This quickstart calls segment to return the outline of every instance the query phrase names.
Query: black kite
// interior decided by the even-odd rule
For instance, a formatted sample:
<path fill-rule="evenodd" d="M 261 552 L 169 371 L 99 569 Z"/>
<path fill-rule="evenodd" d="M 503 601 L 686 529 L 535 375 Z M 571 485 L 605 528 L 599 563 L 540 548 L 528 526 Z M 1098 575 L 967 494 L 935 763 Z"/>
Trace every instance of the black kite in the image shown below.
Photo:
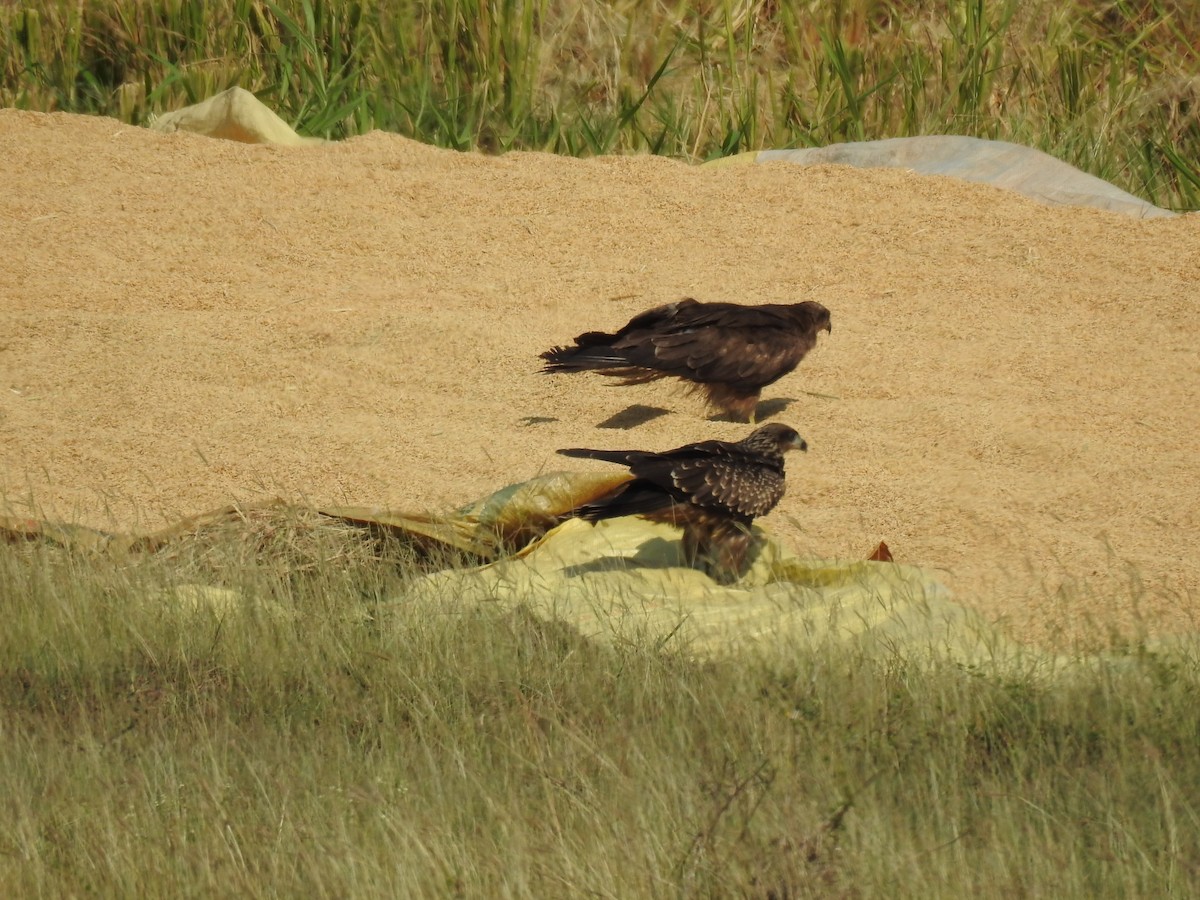
<path fill-rule="evenodd" d="M 806 443 L 793 428 L 775 422 L 758 428 L 739 443 L 711 440 L 690 444 L 665 452 L 618 450 L 564 449 L 557 452 L 570 457 L 594 459 L 628 465 L 633 478 L 604 496 L 573 511 L 577 517 L 590 521 L 637 514 L 651 521 L 676 524 L 682 527 L 684 552 L 689 565 L 701 565 L 723 583 L 737 579 L 744 571 L 751 540 L 750 525 L 754 518 L 768 513 L 781 499 L 785 491 L 784 453 L 792 449 L 807 450 Z"/>
<path fill-rule="evenodd" d="M 815 345 L 820 329 L 831 333 L 830 312 L 814 300 L 791 304 L 742 305 L 723 302 L 703 303 L 690 298 L 642 312 L 615 333 L 590 332 L 579 335 L 571 347 L 556 347 L 542 354 L 546 373 L 589 371 L 624 379 L 622 385 L 639 384 L 666 377 L 680 378 L 705 394 L 709 403 L 739 421 L 753 421 L 761 390 L 791 372 Z"/>

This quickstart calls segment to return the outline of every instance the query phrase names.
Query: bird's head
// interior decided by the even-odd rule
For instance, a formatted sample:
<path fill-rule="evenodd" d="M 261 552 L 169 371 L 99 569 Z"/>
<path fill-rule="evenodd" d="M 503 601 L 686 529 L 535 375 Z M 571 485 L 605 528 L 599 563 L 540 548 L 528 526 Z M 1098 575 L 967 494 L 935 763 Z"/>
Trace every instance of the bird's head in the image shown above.
<path fill-rule="evenodd" d="M 823 305 L 815 301 L 803 301 L 791 305 L 792 315 L 800 326 L 811 329 L 811 334 L 815 337 L 816 333 L 821 330 L 831 333 L 831 322 L 830 311 Z"/>
<path fill-rule="evenodd" d="M 752 450 L 781 455 L 790 450 L 807 451 L 807 443 L 794 429 L 781 423 L 771 423 L 758 428 L 742 441 L 742 445 Z"/>
<path fill-rule="evenodd" d="M 829 310 L 821 304 L 814 303 L 813 305 L 817 308 L 815 324 L 816 324 L 816 330 L 824 330 L 831 335 L 831 319 Z"/>

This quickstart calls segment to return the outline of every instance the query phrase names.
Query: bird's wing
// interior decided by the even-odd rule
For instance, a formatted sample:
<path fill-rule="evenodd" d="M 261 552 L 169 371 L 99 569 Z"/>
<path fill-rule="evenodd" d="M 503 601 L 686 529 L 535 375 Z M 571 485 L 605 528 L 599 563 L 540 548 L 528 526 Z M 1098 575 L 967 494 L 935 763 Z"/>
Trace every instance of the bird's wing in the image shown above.
<path fill-rule="evenodd" d="M 657 485 L 640 479 L 634 479 L 621 485 L 612 491 L 575 509 L 575 515 L 585 520 L 592 521 L 629 515 L 650 515 L 670 510 L 681 504 L 668 491 Z"/>
<path fill-rule="evenodd" d="M 765 306 L 749 307 L 728 303 L 704 303 L 688 300 L 655 309 L 636 317 L 615 336 L 611 346 L 633 364 L 700 382 L 738 385 L 752 391 L 771 383 L 791 371 L 815 343 L 815 332 L 799 323 L 784 307 Z"/>
<path fill-rule="evenodd" d="M 770 511 L 784 495 L 784 476 L 780 464 L 740 450 L 724 442 L 711 440 L 688 445 L 662 453 L 644 451 L 571 448 L 557 451 L 564 456 L 594 459 L 627 465 L 633 478 L 610 496 L 587 506 L 582 514 L 587 518 L 643 513 L 677 504 L 703 508 L 747 522 Z"/>
<path fill-rule="evenodd" d="M 630 347 L 643 342 L 649 334 L 669 330 L 681 314 L 685 316 L 694 308 L 704 306 L 690 297 L 677 302 L 662 305 L 643 312 L 635 316 L 625 325 L 613 333 L 598 331 L 585 332 L 573 338 L 576 346 L 589 348 L 613 346 Z"/>
<path fill-rule="evenodd" d="M 748 519 L 767 513 L 782 498 L 784 482 L 782 472 L 770 464 L 731 450 L 727 445 L 711 441 L 693 445 L 666 454 L 648 455 L 631 465 L 631 471 L 637 478 L 660 485 L 678 499 L 706 508 L 724 511 L 739 518 Z"/>
<path fill-rule="evenodd" d="M 636 315 L 614 335 L 617 339 L 636 333 L 651 332 L 655 333 L 684 325 L 702 313 L 709 304 L 701 303 L 691 298 L 686 298 L 679 301 L 659 306 Z"/>

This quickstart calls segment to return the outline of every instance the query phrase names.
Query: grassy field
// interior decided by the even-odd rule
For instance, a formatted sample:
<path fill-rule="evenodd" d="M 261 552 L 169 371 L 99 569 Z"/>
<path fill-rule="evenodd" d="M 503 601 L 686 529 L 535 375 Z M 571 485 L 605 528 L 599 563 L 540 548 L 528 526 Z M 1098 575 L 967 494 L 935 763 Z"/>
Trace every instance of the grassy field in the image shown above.
<path fill-rule="evenodd" d="M 66 0 L 21 0 L 0 5 L 0 106 L 106 114 L 137 124 L 236 84 L 251 90 L 304 133 L 340 137 L 380 128 L 456 149 L 535 149 L 576 155 L 638 151 L 702 160 L 750 149 L 790 147 L 909 135 L 950 133 L 1009 140 L 1039 148 L 1155 203 L 1180 210 L 1200 206 L 1200 5 L 1188 0 L 812 0 L 790 3 L 762 0 L 639 3 L 634 0 L 278 0 L 218 0 L 210 5 L 171 0 L 71 2 Z"/>
<path fill-rule="evenodd" d="M 1185 897 L 1200 893 L 1200 674 L 1195 661 L 1129 650 L 1112 665 L 1050 685 L 1036 670 L 998 678 L 947 664 L 929 667 L 832 648 L 787 658 L 695 661 L 683 646 L 604 646 L 520 610 L 397 603 L 416 563 L 347 556 L 335 544 L 310 543 L 302 556 L 250 551 L 251 543 L 231 535 L 191 554 L 135 560 L 73 555 L 38 545 L 0 545 L 0 731 L 0 793 L 7 823 L 0 836 L 0 894 L 6 896 L 651 897 Z M 226 604 L 196 604 L 186 585 L 201 577 L 238 589 Z"/>

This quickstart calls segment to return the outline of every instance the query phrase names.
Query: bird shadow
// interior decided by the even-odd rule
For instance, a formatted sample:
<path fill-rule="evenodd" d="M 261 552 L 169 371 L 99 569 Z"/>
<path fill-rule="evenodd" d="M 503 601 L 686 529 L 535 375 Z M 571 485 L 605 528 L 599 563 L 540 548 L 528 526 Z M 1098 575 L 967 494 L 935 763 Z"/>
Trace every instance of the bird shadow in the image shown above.
<path fill-rule="evenodd" d="M 731 582 L 712 570 L 707 563 L 689 564 L 679 540 L 669 540 L 662 538 L 653 538 L 642 542 L 632 556 L 609 555 L 596 557 L 586 562 L 564 567 L 561 574 L 571 578 L 606 572 L 621 572 L 636 569 L 661 570 L 676 568 L 698 569 L 719 584 L 727 585 Z M 734 577 L 734 582 L 753 566 L 765 546 L 760 539 L 750 542 L 742 568 Z"/>
<path fill-rule="evenodd" d="M 687 566 L 680 542 L 655 537 L 643 542 L 632 556 L 599 556 L 586 562 L 564 567 L 562 573 L 568 577 L 579 577 L 587 574 L 604 572 L 625 571 L 638 568 L 653 569 L 665 569 Z"/>
<path fill-rule="evenodd" d="M 669 414 L 669 410 L 657 407 L 636 404 L 630 406 L 599 423 L 594 427 L 601 428 L 628 430 L 639 426 L 665 415 Z"/>
<path fill-rule="evenodd" d="M 787 410 L 792 404 L 796 402 L 796 398 L 785 397 L 781 397 L 762 401 L 757 405 L 756 416 L 759 421 L 769 417 L 775 416 Z"/>
<path fill-rule="evenodd" d="M 755 412 L 755 422 L 761 424 L 765 420 L 783 412 L 796 402 L 796 398 L 782 397 L 758 402 Z M 746 422 L 728 413 L 716 413 L 708 417 L 708 421 L 721 422 L 733 422 L 739 424 L 746 424 Z"/>

